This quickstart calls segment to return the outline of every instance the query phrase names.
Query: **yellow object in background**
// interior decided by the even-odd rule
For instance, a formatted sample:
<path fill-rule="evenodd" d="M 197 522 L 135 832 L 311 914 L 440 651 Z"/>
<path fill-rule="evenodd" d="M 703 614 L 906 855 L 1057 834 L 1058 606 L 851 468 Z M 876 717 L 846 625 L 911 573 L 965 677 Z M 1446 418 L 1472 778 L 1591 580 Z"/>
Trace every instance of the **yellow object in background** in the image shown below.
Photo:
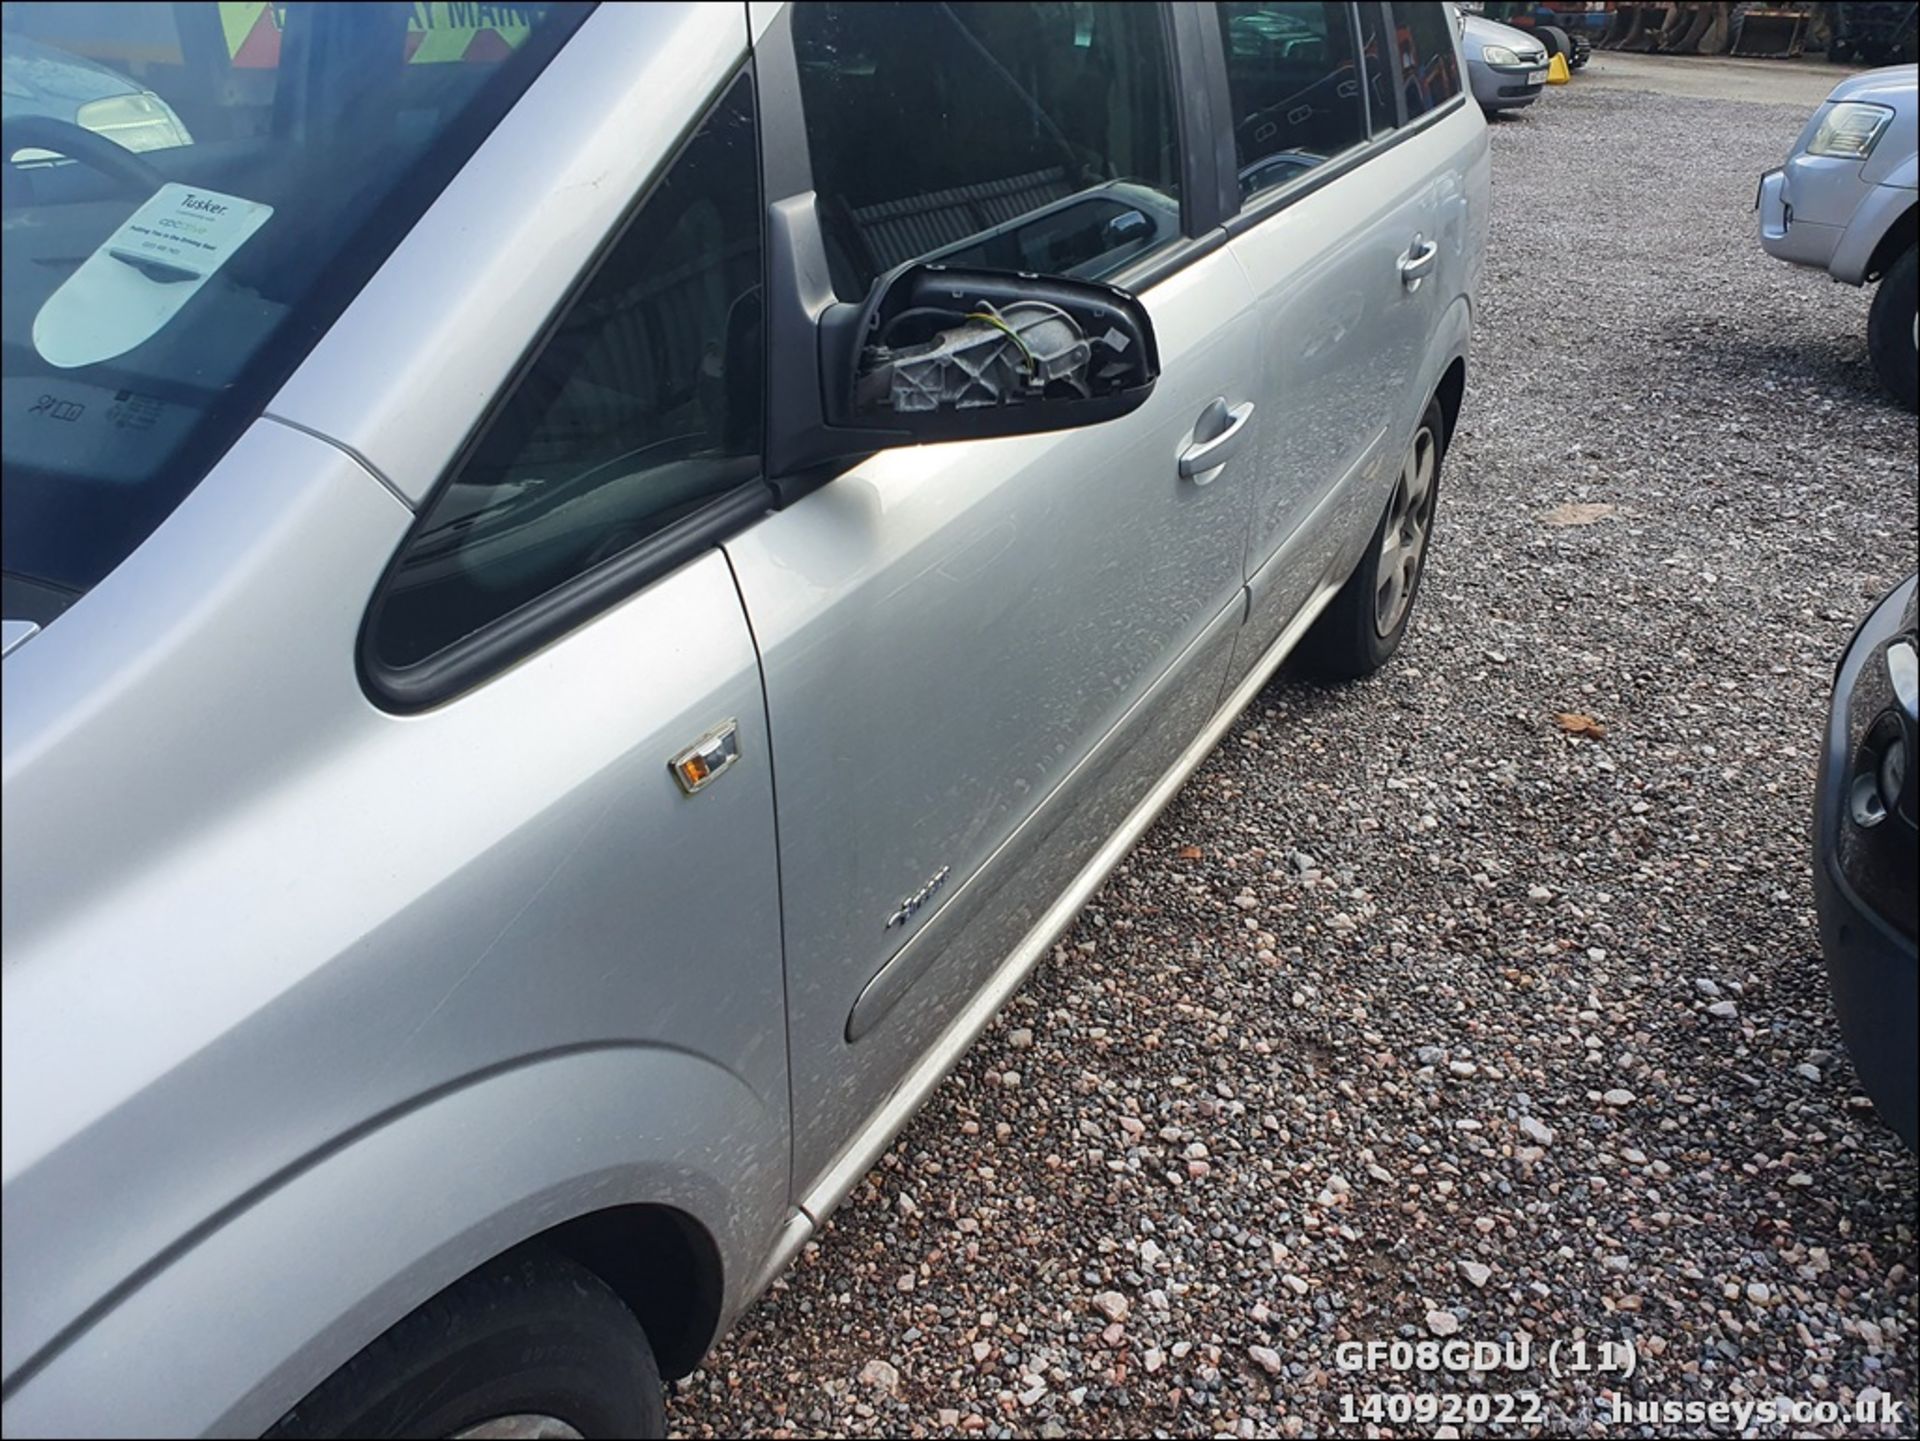
<path fill-rule="evenodd" d="M 1565 56 L 1556 53 L 1552 58 L 1548 67 L 1547 84 L 1566 84 L 1570 79 L 1570 72 Z"/>

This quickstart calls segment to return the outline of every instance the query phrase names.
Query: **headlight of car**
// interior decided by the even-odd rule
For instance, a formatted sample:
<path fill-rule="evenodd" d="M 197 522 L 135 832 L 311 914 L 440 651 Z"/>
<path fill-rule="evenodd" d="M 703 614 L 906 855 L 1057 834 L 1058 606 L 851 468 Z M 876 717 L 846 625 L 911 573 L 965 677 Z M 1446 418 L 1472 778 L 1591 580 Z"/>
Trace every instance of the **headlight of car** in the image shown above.
<path fill-rule="evenodd" d="M 1843 102 L 1832 106 L 1819 125 L 1806 151 L 1811 155 L 1859 159 L 1867 159 L 1894 116 L 1895 111 L 1885 106 L 1856 102 Z"/>
<path fill-rule="evenodd" d="M 1849 731 L 1854 740 L 1854 767 L 1849 799 L 1854 822 L 1864 829 L 1872 829 L 1893 814 L 1904 817 L 1910 825 L 1917 821 L 1915 799 L 1909 785 L 1909 747 L 1920 712 L 1920 655 L 1911 636 L 1901 636 L 1884 645 L 1858 677 L 1851 700 Z"/>
<path fill-rule="evenodd" d="M 1916 846 L 1920 844 L 1920 775 L 1916 774 L 1915 756 L 1920 747 L 1920 654 L 1913 632 L 1908 631 L 1882 643 L 1859 664 L 1847 702 L 1847 769 L 1832 780 L 1841 790 L 1842 821 L 1832 838 L 1834 864 L 1857 896 L 1904 936 L 1913 937 L 1920 926 L 1920 892 L 1915 891 Z"/>
<path fill-rule="evenodd" d="M 1520 58 L 1516 52 L 1510 48 L 1498 45 L 1488 45 L 1483 48 L 1482 57 L 1486 64 L 1500 66 L 1516 66 L 1521 63 Z"/>
<path fill-rule="evenodd" d="M 177 116 L 165 102 L 150 92 L 136 92 L 93 101 L 79 107 L 74 116 L 77 124 L 112 141 L 129 151 L 140 152 L 190 145 L 192 139 Z"/>
<path fill-rule="evenodd" d="M 1891 740 L 1882 754 L 1879 769 L 1878 782 L 1882 803 L 1890 809 L 1894 808 L 1903 794 L 1907 767 L 1907 760 L 1903 738 L 1896 736 Z"/>
<path fill-rule="evenodd" d="M 1897 705 L 1907 718 L 1903 733 L 1892 740 L 1881 753 L 1878 778 L 1883 803 L 1891 810 L 1904 816 L 1910 824 L 1920 823 L 1920 790 L 1914 783 L 1909 743 L 1916 716 L 1920 716 L 1920 653 L 1911 637 L 1894 641 L 1888 648 L 1886 660 Z"/>

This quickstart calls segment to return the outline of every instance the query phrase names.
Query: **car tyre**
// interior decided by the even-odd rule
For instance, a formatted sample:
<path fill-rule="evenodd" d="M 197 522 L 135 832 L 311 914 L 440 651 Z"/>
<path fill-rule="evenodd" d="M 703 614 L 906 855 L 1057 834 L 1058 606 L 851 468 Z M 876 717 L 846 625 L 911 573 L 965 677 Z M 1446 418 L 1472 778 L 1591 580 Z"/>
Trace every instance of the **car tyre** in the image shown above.
<path fill-rule="evenodd" d="M 1378 671 L 1395 652 L 1406 635 L 1429 553 L 1447 437 L 1444 413 L 1436 397 L 1428 403 L 1394 482 L 1393 490 L 1365 550 L 1345 583 L 1302 641 L 1301 656 L 1306 668 L 1330 680 L 1354 680 Z M 1389 573 L 1398 570 L 1397 583 Z"/>
<path fill-rule="evenodd" d="M 1879 379 L 1890 395 L 1911 409 L 1920 409 L 1920 364 L 1916 353 L 1920 343 L 1920 321 L 1916 321 L 1916 299 L 1920 284 L 1920 246 L 1910 245 L 1885 273 L 1879 284 L 1870 309 L 1868 328 L 1868 352 Z"/>
<path fill-rule="evenodd" d="M 1546 25 L 1534 27 L 1534 36 L 1547 48 L 1549 60 L 1556 55 L 1571 59 L 1572 47 L 1570 37 L 1565 30 L 1557 26 Z"/>
<path fill-rule="evenodd" d="M 592 1272 L 555 1254 L 527 1248 L 475 1271 L 395 1324 L 300 1402 L 267 1434 L 272 1438 L 351 1437 L 664 1437 L 664 1396 L 659 1371 L 645 1333 L 628 1307 Z"/>

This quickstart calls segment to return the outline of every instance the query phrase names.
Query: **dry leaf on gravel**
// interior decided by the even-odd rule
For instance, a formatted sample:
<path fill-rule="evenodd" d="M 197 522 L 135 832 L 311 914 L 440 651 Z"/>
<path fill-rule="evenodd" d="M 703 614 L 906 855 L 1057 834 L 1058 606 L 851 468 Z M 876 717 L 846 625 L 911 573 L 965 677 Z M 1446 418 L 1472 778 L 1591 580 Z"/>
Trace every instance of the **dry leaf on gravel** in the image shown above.
<path fill-rule="evenodd" d="M 1561 527 L 1589 525 L 1613 516 L 1618 508 L 1614 504 L 1594 502 L 1573 502 L 1563 504 L 1543 513 L 1540 518 L 1544 524 Z"/>
<path fill-rule="evenodd" d="M 1603 723 L 1588 715 L 1576 712 L 1556 713 L 1555 719 L 1562 730 L 1571 734 L 1586 735 L 1596 739 L 1604 739 L 1607 734 L 1607 728 Z"/>
<path fill-rule="evenodd" d="M 1204 856 L 1200 847 L 1188 845 L 1181 848 L 1178 853 L 1178 858 L 1185 860 L 1198 860 Z"/>

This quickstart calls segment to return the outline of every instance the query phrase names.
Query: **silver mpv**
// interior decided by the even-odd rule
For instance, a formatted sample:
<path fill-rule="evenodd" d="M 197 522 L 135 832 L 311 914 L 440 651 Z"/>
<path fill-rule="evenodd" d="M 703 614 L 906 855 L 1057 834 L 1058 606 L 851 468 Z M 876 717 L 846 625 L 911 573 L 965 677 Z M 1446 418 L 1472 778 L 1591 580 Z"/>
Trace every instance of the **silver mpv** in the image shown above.
<path fill-rule="evenodd" d="M 4 117 L 4 1426 L 9 1435 L 644 1435 L 665 1427 L 660 1377 L 685 1373 L 823 1222 L 1280 662 L 1294 649 L 1347 678 L 1382 665 L 1408 627 L 1457 410 L 1488 215 L 1489 152 L 1445 7 L 1425 4 L 1075 4 L 8 4 L 7 90 L 47 97 Z"/>

